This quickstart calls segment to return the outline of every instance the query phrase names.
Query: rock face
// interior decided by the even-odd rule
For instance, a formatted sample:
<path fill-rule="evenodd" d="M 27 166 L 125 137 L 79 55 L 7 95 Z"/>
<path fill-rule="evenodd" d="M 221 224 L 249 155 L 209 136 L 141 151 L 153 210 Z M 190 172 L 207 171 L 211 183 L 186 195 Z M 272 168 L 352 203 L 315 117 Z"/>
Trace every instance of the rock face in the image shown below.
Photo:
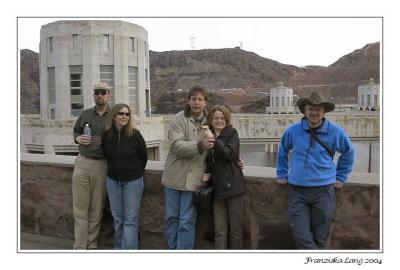
<path fill-rule="evenodd" d="M 153 109 L 157 114 L 159 110 L 170 111 L 168 104 L 162 104 L 165 91 L 186 90 L 195 84 L 199 84 L 213 90 L 214 93 L 220 94 L 221 89 L 239 89 L 243 91 L 240 98 L 242 107 L 235 111 L 240 112 L 265 113 L 265 103 L 253 103 L 265 97 L 256 94 L 261 91 L 266 93 L 280 81 L 286 86 L 291 86 L 294 90 L 294 94 L 302 96 L 316 89 L 322 91 L 326 97 L 345 98 L 350 98 L 356 101 L 358 85 L 367 83 L 369 78 L 375 78 L 375 82 L 379 83 L 379 43 L 372 43 L 344 56 L 328 67 L 314 66 L 299 67 L 282 64 L 276 61 L 261 57 L 254 53 L 242 50 L 238 48 L 230 49 L 197 50 L 187 51 L 150 52 L 152 104 L 161 105 Z M 232 104 L 229 97 L 223 96 L 228 99 L 228 104 Z"/>
<path fill-rule="evenodd" d="M 212 91 L 214 97 L 219 97 L 218 103 L 224 101 L 234 107 L 236 112 L 265 113 L 266 102 L 255 102 L 265 97 L 265 94 L 279 82 L 283 82 L 285 86 L 291 86 L 294 90 L 294 94 L 302 96 L 314 89 L 322 91 L 326 97 L 342 98 L 349 98 L 355 102 L 357 95 L 357 87 L 368 82 L 369 78 L 374 78 L 377 84 L 379 80 L 380 43 L 372 43 L 344 56 L 328 67 L 316 66 L 297 67 L 292 65 L 285 65 L 273 60 L 261 57 L 254 53 L 242 50 L 238 48 L 158 52 L 150 51 L 150 69 L 152 109 L 153 113 L 174 113 L 183 108 L 186 100 L 179 97 L 192 86 L 199 84 L 206 87 Z M 39 77 L 38 54 L 28 50 L 21 50 L 21 113 L 39 113 Z"/>
<path fill-rule="evenodd" d="M 39 80 L 40 76 L 39 71 L 39 54 L 29 50 L 20 50 L 20 95 L 21 99 L 20 102 L 21 114 L 38 114 L 40 111 L 40 96 L 39 92 L 40 86 Z"/>
<path fill-rule="evenodd" d="M 73 225 L 71 183 L 73 167 L 62 165 L 40 165 L 22 161 L 21 166 L 20 214 L 21 231 L 38 234 L 73 239 Z M 245 198 L 245 209 L 246 213 L 244 237 L 245 249 L 272 250 L 295 249 L 287 216 L 287 188 L 275 184 L 272 179 L 253 177 L 247 177 L 247 185 L 248 191 Z M 379 249 L 379 187 L 375 185 L 348 184 L 342 191 L 337 192 L 337 210 L 331 229 L 331 235 L 328 241 L 328 249 Z M 144 191 L 142 199 L 140 223 L 140 249 L 167 249 L 167 244 L 164 235 L 164 219 L 165 213 L 163 188 L 160 182 L 162 172 L 161 170 L 146 170 Z M 213 225 L 211 210 L 201 210 L 198 216 L 196 249 L 213 249 Z M 113 240 L 113 222 L 108 204 L 105 209 L 101 232 L 99 238 L 100 244 L 112 247 Z"/>
<path fill-rule="evenodd" d="M 292 78 L 293 80 L 294 92 L 299 95 L 304 95 L 309 87 L 321 90 L 325 92 L 326 96 L 339 97 L 357 97 L 357 86 L 368 83 L 368 78 L 375 78 L 375 82 L 379 84 L 380 43 L 371 43 L 373 44 L 368 44 L 362 48 L 354 51 L 342 57 L 328 67 L 314 67 L 316 66 L 305 67 L 302 71 Z"/>

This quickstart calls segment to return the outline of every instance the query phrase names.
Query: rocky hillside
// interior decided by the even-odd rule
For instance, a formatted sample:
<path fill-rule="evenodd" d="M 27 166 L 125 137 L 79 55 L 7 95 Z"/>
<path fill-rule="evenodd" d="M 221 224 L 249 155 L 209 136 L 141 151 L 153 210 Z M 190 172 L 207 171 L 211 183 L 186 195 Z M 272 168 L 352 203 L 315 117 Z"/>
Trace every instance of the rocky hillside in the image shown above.
<path fill-rule="evenodd" d="M 39 83 L 40 74 L 39 73 L 39 54 L 29 50 L 21 50 L 20 54 L 20 110 L 21 114 L 39 114 L 40 110 Z"/>
<path fill-rule="evenodd" d="M 355 100 L 357 93 L 357 86 L 368 82 L 369 77 L 375 78 L 375 82 L 379 83 L 379 43 L 373 43 L 344 56 L 328 67 L 316 66 L 307 66 L 302 68 L 290 65 L 286 65 L 266 58 L 261 57 L 254 53 L 242 50 L 238 48 L 226 49 L 156 52 L 150 52 L 152 101 L 154 112 L 174 111 L 169 104 L 177 104 L 168 98 L 178 89 L 186 90 L 195 84 L 199 84 L 211 89 L 215 96 L 222 95 L 228 104 L 232 104 L 236 111 L 247 112 L 265 112 L 265 108 L 269 103 L 269 98 L 264 95 L 281 80 L 285 86 L 293 87 L 294 93 L 301 96 L 314 89 L 319 89 L 328 97 L 336 98 L 337 102 Z M 241 106 L 237 107 L 238 100 Z M 237 93 L 241 93 L 238 98 Z"/>
<path fill-rule="evenodd" d="M 315 88 L 320 89 L 325 92 L 326 95 L 338 98 L 351 97 L 357 97 L 357 87 L 360 85 L 368 82 L 368 78 L 374 78 L 376 83 L 379 83 L 379 63 L 380 59 L 379 52 L 379 43 L 374 43 L 372 44 L 368 44 L 362 48 L 354 51 L 342 57 L 328 67 L 305 67 L 295 76 L 291 78 L 291 85 L 293 85 L 295 93 L 302 95 L 306 92 L 307 88 Z"/>
<path fill-rule="evenodd" d="M 238 48 L 232 49 L 215 49 L 183 51 L 155 52 L 151 52 L 150 57 L 150 66 L 152 82 L 152 92 L 156 96 L 166 90 L 187 89 L 192 85 L 199 84 L 211 89 L 252 88 L 252 89 L 263 88 L 278 81 L 285 81 L 289 78 L 294 75 L 297 69 L 295 66 L 284 65 L 272 60 L 261 57 L 254 53 L 242 50 Z"/>
<path fill-rule="evenodd" d="M 265 112 L 265 108 L 269 103 L 269 99 L 265 94 L 280 81 L 286 86 L 293 87 L 294 93 L 301 96 L 313 89 L 319 89 L 328 97 L 337 98 L 336 102 L 356 100 L 357 92 L 357 86 L 368 82 L 369 78 L 375 78 L 375 82 L 379 84 L 379 43 L 369 44 L 342 57 L 328 67 L 316 66 L 297 67 L 280 63 L 237 48 L 158 52 L 150 51 L 151 99 L 154 113 L 174 113 L 182 108 L 186 101 L 187 89 L 196 84 L 203 85 L 212 91 L 209 103 L 229 104 L 234 111 L 247 112 Z M 34 69 L 33 54 L 38 59 L 38 54 L 27 50 L 21 50 L 21 111 L 26 113 L 39 111 L 38 95 L 38 66 Z"/>

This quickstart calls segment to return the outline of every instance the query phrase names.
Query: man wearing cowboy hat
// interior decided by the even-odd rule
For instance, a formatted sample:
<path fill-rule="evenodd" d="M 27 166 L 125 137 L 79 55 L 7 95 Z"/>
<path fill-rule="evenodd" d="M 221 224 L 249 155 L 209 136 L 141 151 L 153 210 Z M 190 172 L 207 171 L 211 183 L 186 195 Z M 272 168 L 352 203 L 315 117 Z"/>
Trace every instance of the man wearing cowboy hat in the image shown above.
<path fill-rule="evenodd" d="M 324 117 L 325 113 L 335 110 L 335 105 L 329 102 L 318 92 L 312 92 L 310 96 L 301 98 L 296 102 L 300 110 L 305 116 L 298 122 L 290 126 L 282 136 L 277 157 L 277 183 L 283 185 L 289 184 L 289 195 L 288 208 L 289 220 L 296 246 L 300 249 L 325 249 L 325 242 L 328 237 L 330 224 L 334 215 L 336 198 L 335 188 L 340 189 L 350 173 L 354 162 L 354 151 L 351 141 L 343 129 Z M 341 154 L 336 165 L 333 156 L 336 151 Z M 289 167 L 289 152 L 291 152 L 291 159 Z"/>

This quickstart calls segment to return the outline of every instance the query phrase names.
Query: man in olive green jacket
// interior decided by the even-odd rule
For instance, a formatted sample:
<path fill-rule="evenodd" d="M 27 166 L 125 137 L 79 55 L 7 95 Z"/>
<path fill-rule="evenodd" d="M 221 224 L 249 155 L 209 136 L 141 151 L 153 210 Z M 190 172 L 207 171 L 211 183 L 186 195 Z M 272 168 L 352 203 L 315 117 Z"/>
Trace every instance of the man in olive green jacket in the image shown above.
<path fill-rule="evenodd" d="M 201 126 L 207 122 L 205 108 L 207 104 L 208 96 L 206 89 L 200 86 L 195 86 L 190 89 L 188 96 L 188 103 L 185 109 L 177 114 L 172 121 L 168 136 L 171 146 L 165 164 L 162 182 L 165 188 L 166 216 L 166 236 L 169 249 L 193 249 L 195 241 L 196 209 L 193 205 L 193 191 L 197 190 L 202 184 L 202 178 L 205 171 L 205 166 L 206 150 L 214 147 L 214 138 L 211 138 L 207 141 L 203 141 L 201 137 Z"/>
<path fill-rule="evenodd" d="M 97 240 L 100 230 L 104 207 L 106 199 L 106 185 L 107 165 L 102 148 L 101 141 L 101 136 L 104 130 L 104 126 L 110 113 L 110 109 L 108 102 L 112 94 L 108 85 L 104 83 L 99 83 L 94 86 L 93 95 L 95 107 L 87 109 L 80 115 L 76 122 L 73 130 L 75 141 L 79 146 L 79 154 L 75 160 L 72 183 L 72 189 L 74 225 L 74 233 L 75 239 L 73 249 L 97 249 Z M 89 124 L 91 131 L 90 135 L 83 133 L 85 124 Z"/>

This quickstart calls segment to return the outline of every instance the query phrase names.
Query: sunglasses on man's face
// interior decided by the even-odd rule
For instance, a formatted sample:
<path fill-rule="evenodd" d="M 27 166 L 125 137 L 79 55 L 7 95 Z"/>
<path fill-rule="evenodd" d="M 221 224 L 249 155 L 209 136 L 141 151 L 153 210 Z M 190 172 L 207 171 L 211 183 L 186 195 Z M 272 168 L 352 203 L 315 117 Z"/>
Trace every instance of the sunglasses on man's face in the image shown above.
<path fill-rule="evenodd" d="M 122 116 L 126 115 L 124 116 L 128 117 L 130 116 L 130 113 L 118 112 L 117 115 Z"/>
<path fill-rule="evenodd" d="M 108 91 L 106 90 L 95 90 L 94 93 L 94 95 L 99 96 L 97 95 L 102 95 L 102 96 L 106 95 Z"/>

